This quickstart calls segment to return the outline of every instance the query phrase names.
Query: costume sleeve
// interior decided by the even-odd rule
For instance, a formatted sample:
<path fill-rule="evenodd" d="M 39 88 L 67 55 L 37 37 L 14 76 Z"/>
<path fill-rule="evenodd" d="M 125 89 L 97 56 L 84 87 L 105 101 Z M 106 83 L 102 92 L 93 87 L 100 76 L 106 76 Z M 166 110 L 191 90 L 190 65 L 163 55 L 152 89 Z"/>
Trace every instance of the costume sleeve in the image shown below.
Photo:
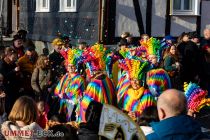
<path fill-rule="evenodd" d="M 144 92 L 143 96 L 141 97 L 140 102 L 141 106 L 140 104 L 138 111 L 139 109 L 139 114 L 141 114 L 145 108 L 149 107 L 150 106 L 155 106 L 156 105 L 156 101 L 154 97 L 149 91 L 147 88 Z"/>
<path fill-rule="evenodd" d="M 64 80 L 67 79 L 65 78 L 69 76 L 65 75 L 64 75 L 59 82 L 56 87 L 54 91 L 54 95 L 57 96 L 62 93 L 62 87 L 63 89 Z"/>

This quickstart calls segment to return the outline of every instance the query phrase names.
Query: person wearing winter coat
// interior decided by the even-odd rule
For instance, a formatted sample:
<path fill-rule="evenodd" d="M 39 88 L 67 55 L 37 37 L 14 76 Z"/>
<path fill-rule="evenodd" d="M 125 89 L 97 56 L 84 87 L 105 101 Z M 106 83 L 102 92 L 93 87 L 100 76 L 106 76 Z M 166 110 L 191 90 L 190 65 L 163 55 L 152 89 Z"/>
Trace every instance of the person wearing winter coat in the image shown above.
<path fill-rule="evenodd" d="M 152 128 L 154 132 L 146 136 L 148 140 L 169 140 L 173 139 L 180 140 L 199 140 L 207 138 L 209 138 L 201 132 L 201 128 L 194 119 L 189 116 L 187 116 L 187 102 L 184 93 L 180 91 L 174 89 L 170 89 L 165 91 L 159 96 L 157 104 L 158 114 L 160 121 L 161 122 L 157 122 L 151 123 Z"/>

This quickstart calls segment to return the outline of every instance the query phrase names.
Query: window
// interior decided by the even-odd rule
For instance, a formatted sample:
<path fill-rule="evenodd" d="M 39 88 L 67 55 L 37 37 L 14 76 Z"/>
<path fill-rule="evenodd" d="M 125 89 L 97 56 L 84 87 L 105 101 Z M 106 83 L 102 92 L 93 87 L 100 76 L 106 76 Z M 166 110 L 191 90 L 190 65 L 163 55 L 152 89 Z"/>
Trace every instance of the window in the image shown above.
<path fill-rule="evenodd" d="M 171 0 L 171 15 L 199 15 L 200 13 L 199 14 L 200 6 L 200 0 Z"/>
<path fill-rule="evenodd" d="M 60 12 L 76 12 L 77 8 L 76 10 L 77 3 L 77 0 L 60 0 Z"/>
<path fill-rule="evenodd" d="M 50 11 L 50 7 L 49 9 L 50 5 L 49 0 L 36 0 L 36 12 L 49 12 Z"/>

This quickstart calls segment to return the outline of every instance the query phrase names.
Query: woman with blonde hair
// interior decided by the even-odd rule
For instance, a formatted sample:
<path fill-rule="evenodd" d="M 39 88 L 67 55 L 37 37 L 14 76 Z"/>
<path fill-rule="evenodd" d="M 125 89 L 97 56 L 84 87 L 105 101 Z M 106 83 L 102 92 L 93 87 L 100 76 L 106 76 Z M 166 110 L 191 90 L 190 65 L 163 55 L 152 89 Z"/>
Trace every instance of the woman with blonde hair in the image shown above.
<path fill-rule="evenodd" d="M 51 79 L 52 75 L 50 66 L 49 59 L 48 57 L 44 55 L 40 55 L 37 61 L 36 66 L 32 74 L 31 83 L 31 85 L 33 89 L 35 92 L 35 100 L 40 100 L 42 97 L 46 102 L 48 95 L 48 94 L 50 87 L 51 83 Z"/>
<path fill-rule="evenodd" d="M 18 98 L 13 106 L 8 118 L 10 120 L 5 122 L 2 125 L 1 131 L 4 136 L 7 140 L 11 140 L 18 139 L 16 140 L 23 139 L 32 139 L 37 140 L 42 138 L 35 136 L 34 133 L 35 132 L 40 132 L 44 130 L 36 123 L 38 114 L 37 107 L 35 102 L 32 98 L 25 96 L 21 96 L 23 97 Z"/>

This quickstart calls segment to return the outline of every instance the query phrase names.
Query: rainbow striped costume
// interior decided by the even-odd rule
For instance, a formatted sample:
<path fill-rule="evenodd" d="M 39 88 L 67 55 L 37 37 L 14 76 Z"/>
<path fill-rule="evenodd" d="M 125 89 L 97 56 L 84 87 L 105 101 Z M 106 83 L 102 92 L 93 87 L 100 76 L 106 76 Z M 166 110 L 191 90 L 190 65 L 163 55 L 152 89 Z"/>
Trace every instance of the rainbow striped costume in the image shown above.
<path fill-rule="evenodd" d="M 93 79 L 88 85 L 85 91 L 85 93 L 81 102 L 80 103 L 80 107 L 79 111 L 78 111 L 80 115 L 79 116 L 79 121 L 85 122 L 85 113 L 87 108 L 89 104 L 92 100 L 102 103 L 110 104 L 114 104 L 115 102 L 115 94 L 114 85 L 113 83 L 107 76 L 103 75 L 104 77 L 101 79 Z"/>
<path fill-rule="evenodd" d="M 63 95 L 63 99 L 61 99 L 60 104 L 60 108 L 59 112 L 61 112 L 63 111 L 67 113 L 67 120 L 69 120 L 70 116 L 72 115 L 66 112 L 69 112 L 70 107 L 69 102 L 70 104 L 69 100 L 70 102 L 71 100 L 71 104 L 76 105 L 77 105 L 79 100 L 82 96 L 85 89 L 85 82 L 84 78 L 80 75 L 79 74 L 75 75 L 72 79 L 70 78 L 69 78 L 68 74 L 65 74 L 61 79 L 57 86 L 56 87 L 54 93 L 57 97 L 58 96 L 61 94 Z"/>
<path fill-rule="evenodd" d="M 126 72 L 124 70 L 123 74 L 119 80 L 119 81 L 116 88 L 117 96 L 118 107 L 121 108 L 123 107 L 121 106 L 119 105 L 122 105 L 122 101 L 124 96 L 125 91 L 127 90 L 130 85 L 130 81 L 128 76 Z"/>
<path fill-rule="evenodd" d="M 144 87 L 142 87 L 137 90 L 135 90 L 131 87 L 129 87 L 127 91 L 124 94 L 123 100 L 122 103 L 122 110 L 124 110 L 130 112 L 134 112 L 138 115 L 140 115 L 143 111 L 146 108 L 150 106 L 152 106 L 156 105 L 156 103 L 155 99 L 151 93 L 150 93 L 148 89 L 144 89 Z"/>

